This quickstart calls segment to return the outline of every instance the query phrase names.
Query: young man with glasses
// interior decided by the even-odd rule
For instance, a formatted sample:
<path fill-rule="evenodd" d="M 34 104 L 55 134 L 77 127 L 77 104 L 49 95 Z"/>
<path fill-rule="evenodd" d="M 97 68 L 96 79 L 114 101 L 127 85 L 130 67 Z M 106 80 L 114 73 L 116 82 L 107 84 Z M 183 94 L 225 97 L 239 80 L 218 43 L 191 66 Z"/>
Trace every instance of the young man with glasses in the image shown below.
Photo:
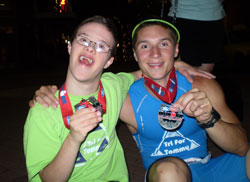
<path fill-rule="evenodd" d="M 103 70 L 109 67 L 113 62 L 116 51 L 117 37 L 115 25 L 109 19 L 99 16 L 95 16 L 85 20 L 76 28 L 71 40 L 68 44 L 69 64 L 66 79 L 60 90 L 54 95 L 59 99 L 60 105 L 57 109 L 45 108 L 38 104 L 30 109 L 24 128 L 24 149 L 28 173 L 29 181 L 72 181 L 76 182 L 89 181 L 111 181 L 128 182 L 128 173 L 123 150 L 121 145 L 118 139 L 115 127 L 117 123 L 121 107 L 130 85 L 135 79 L 132 74 L 122 73 L 119 74 L 107 73 L 102 74 Z"/>

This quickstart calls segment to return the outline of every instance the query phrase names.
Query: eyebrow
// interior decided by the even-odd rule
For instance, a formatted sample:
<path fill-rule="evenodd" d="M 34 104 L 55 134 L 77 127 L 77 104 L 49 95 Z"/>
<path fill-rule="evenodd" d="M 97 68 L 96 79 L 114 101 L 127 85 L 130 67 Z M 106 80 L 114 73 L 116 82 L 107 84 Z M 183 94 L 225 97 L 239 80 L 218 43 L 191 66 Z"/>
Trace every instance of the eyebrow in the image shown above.
<path fill-rule="evenodd" d="M 87 36 L 85 37 L 89 38 L 89 35 L 85 33 L 79 33 L 81 34 L 77 34 L 77 36 Z M 103 40 L 98 40 L 100 41 L 93 41 L 95 42 L 100 42 L 104 43 L 108 46 L 110 47 L 108 43 L 107 42 Z M 90 40 L 92 41 L 94 40 Z"/>
<path fill-rule="evenodd" d="M 165 37 L 163 38 L 158 40 L 158 43 L 162 41 L 166 40 L 171 42 L 171 38 L 167 37 Z M 136 46 L 142 43 L 146 43 L 151 41 L 146 40 L 142 40 L 140 41 L 136 44 Z"/>
<path fill-rule="evenodd" d="M 77 34 L 77 36 L 87 36 L 87 37 L 89 36 L 85 33 L 79 33 L 81 34 Z"/>

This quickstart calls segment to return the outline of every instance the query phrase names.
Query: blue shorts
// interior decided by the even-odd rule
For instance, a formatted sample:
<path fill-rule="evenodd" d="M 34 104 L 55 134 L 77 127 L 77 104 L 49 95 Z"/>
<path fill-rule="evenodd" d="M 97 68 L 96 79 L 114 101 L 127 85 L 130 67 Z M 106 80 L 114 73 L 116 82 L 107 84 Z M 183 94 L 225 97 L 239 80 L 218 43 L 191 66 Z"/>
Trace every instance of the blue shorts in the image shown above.
<path fill-rule="evenodd" d="M 193 164 L 189 164 L 190 169 L 192 174 L 192 181 L 195 182 L 249 182 L 246 172 L 245 163 L 246 157 L 240 157 L 236 155 L 227 153 L 218 157 L 210 159 L 206 164 L 198 163 Z"/>

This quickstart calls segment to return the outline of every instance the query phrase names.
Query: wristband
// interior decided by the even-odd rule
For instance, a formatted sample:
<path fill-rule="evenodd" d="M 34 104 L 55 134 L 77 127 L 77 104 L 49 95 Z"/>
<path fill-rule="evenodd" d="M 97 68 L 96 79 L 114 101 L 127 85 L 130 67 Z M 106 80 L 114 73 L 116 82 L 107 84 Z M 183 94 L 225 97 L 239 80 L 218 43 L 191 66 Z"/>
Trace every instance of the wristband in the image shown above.
<path fill-rule="evenodd" d="M 213 108 L 212 109 L 211 113 L 212 117 L 211 120 L 210 120 L 206 123 L 197 123 L 201 126 L 200 127 L 204 129 L 213 127 L 215 123 L 219 121 L 221 118 L 220 114 Z"/>

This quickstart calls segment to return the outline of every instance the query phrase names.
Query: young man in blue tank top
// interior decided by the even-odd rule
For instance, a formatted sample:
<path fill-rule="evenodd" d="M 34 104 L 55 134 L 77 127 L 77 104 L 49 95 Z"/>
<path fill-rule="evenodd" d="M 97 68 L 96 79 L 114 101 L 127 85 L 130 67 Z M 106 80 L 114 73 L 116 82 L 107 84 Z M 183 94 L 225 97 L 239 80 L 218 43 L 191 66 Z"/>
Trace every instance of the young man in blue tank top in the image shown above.
<path fill-rule="evenodd" d="M 178 45 L 180 38 L 178 30 L 171 24 L 165 21 L 157 19 L 149 19 L 141 22 L 135 27 L 132 33 L 132 42 L 135 59 L 143 73 L 143 77 L 130 86 L 129 94 L 124 102 L 120 118 L 126 122 L 138 145 L 147 174 L 146 180 L 151 181 L 206 181 L 210 182 L 215 181 L 249 181 L 248 177 L 250 173 L 249 168 L 250 157 L 248 141 L 246 133 L 242 127 L 238 118 L 230 109 L 226 103 L 223 91 L 219 84 L 214 80 L 193 76 L 193 83 L 189 83 L 186 79 L 174 69 L 174 59 L 179 53 Z M 210 155 L 208 151 L 206 141 L 208 135 L 225 153 L 222 156 L 210 159 Z M 249 172 L 247 177 L 246 167 Z"/>

